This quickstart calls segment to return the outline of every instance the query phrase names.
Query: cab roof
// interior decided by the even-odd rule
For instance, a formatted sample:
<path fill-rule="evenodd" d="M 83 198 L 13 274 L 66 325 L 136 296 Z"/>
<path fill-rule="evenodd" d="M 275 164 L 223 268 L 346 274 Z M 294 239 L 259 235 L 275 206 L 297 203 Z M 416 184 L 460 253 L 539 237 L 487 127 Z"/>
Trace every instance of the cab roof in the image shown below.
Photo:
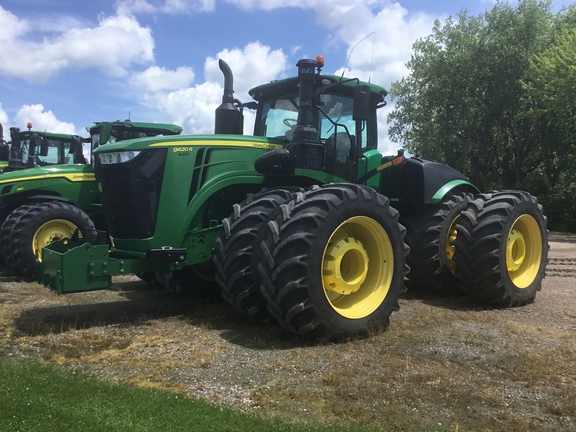
<path fill-rule="evenodd" d="M 387 92 L 383 87 L 356 79 L 326 74 L 315 74 L 316 78 L 314 88 L 316 89 L 324 85 L 334 84 L 340 82 L 340 85 L 336 85 L 328 90 L 328 93 L 333 93 L 346 95 L 352 97 L 354 93 L 354 89 L 358 84 L 369 86 L 371 94 L 371 100 L 376 103 L 383 102 Z M 289 94 L 296 94 L 299 92 L 298 77 L 291 77 L 283 80 L 277 80 L 253 88 L 248 92 L 252 98 L 257 101 L 262 101 Z"/>
<path fill-rule="evenodd" d="M 21 130 L 19 133 L 21 138 L 30 137 L 35 134 L 39 137 L 43 139 L 53 139 L 66 140 L 70 140 L 74 137 L 82 139 L 82 137 L 74 134 L 70 134 L 54 133 L 42 131 L 26 130 Z"/>
<path fill-rule="evenodd" d="M 183 131 L 182 127 L 175 124 L 169 124 L 149 122 L 133 122 L 129 120 L 117 120 L 108 123 L 112 123 L 113 127 L 119 127 L 127 129 L 136 128 L 141 132 L 150 133 L 154 135 L 160 134 L 169 135 L 179 135 Z M 95 122 L 93 126 L 86 127 L 88 133 L 92 128 L 100 126 L 103 122 Z"/>

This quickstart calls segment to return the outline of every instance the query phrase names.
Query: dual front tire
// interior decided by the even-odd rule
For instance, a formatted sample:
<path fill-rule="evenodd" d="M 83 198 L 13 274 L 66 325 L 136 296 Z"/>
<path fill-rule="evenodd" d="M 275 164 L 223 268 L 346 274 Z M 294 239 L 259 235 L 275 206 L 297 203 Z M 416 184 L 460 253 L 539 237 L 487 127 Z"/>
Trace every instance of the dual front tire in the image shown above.
<path fill-rule="evenodd" d="M 403 280 L 408 269 L 405 262 L 408 249 L 404 242 L 404 229 L 398 222 L 398 212 L 390 206 L 387 198 L 364 186 L 348 184 L 314 187 L 305 192 L 292 193 L 288 199 L 275 200 L 276 205 L 261 213 L 255 221 L 244 229 L 253 234 L 243 234 L 247 244 L 243 247 L 232 247 L 242 235 L 226 228 L 218 243 L 219 250 L 215 259 L 224 296 L 236 309 L 251 316 L 252 310 L 240 301 L 251 297 L 259 299 L 249 302 L 260 310 L 265 306 L 268 313 L 287 329 L 295 333 L 318 340 L 336 340 L 365 335 L 378 328 L 387 326 L 392 312 L 398 309 L 398 299 L 403 290 Z M 243 294 L 230 296 L 236 282 L 246 277 L 249 290 L 237 289 Z M 234 259 L 227 259 L 234 254 L 242 256 L 242 265 L 232 266 Z M 226 257 L 222 250 L 233 250 Z M 229 223 L 240 219 L 232 215 Z"/>
<path fill-rule="evenodd" d="M 42 248 L 54 241 L 64 238 L 72 238 L 77 230 L 80 238 L 94 239 L 95 227 L 89 216 L 80 209 L 70 204 L 55 201 L 51 202 L 25 204 L 14 210 L 5 220 L 0 231 L 0 253 L 7 269 L 28 279 L 36 279 L 36 260 L 42 261 Z"/>

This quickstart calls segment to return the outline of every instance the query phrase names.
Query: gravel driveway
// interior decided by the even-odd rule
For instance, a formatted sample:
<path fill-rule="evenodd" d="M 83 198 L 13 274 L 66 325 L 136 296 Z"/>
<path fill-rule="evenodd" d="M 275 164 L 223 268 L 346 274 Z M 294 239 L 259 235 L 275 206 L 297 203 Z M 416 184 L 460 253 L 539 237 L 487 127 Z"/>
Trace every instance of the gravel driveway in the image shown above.
<path fill-rule="evenodd" d="M 316 344 L 299 338 L 272 324 L 251 321 L 239 316 L 220 300 L 181 298 L 169 292 L 157 290 L 130 276 L 115 279 L 113 290 L 60 296 L 36 284 L 24 283 L 8 276 L 0 276 L 0 354 L 1 358 L 42 360 L 72 370 L 130 384 L 166 389 L 249 412 L 301 421 L 371 426 L 378 429 L 407 430 L 422 428 L 430 430 L 576 430 L 576 239 L 552 235 L 548 274 L 534 304 L 519 308 L 500 310 L 489 308 L 459 294 L 431 297 L 406 294 L 400 301 L 401 310 L 392 315 L 390 328 L 369 338 L 337 344 Z"/>

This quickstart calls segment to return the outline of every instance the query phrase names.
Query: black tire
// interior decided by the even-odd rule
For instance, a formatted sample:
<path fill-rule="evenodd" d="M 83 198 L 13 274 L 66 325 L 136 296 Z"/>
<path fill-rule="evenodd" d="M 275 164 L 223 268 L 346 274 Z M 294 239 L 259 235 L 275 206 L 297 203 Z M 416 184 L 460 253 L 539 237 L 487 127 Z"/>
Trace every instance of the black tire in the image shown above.
<path fill-rule="evenodd" d="M 268 217 L 278 206 L 291 200 L 294 194 L 303 190 L 298 188 L 268 190 L 253 194 L 248 194 L 244 201 L 233 206 L 233 213 L 223 220 L 223 230 L 216 240 L 217 247 L 213 259 L 214 264 L 217 270 L 216 281 L 221 288 L 223 298 L 239 313 L 252 317 L 263 316 L 266 312 L 266 301 L 254 280 L 252 269 L 252 255 L 258 234 Z"/>
<path fill-rule="evenodd" d="M 36 253 L 40 261 L 42 248 L 53 241 L 63 238 L 71 238 L 78 227 L 80 238 L 91 239 L 95 237 L 95 226 L 88 216 L 79 208 L 66 203 L 53 201 L 55 202 L 38 203 L 27 206 L 25 210 L 14 226 L 10 238 L 10 244 L 11 262 L 14 268 L 25 278 L 32 279 L 36 277 Z"/>
<path fill-rule="evenodd" d="M 497 307 L 506 307 L 521 306 L 534 301 L 536 294 L 540 289 L 548 259 L 548 241 L 547 220 L 535 197 L 526 192 L 514 191 L 502 191 L 477 195 L 475 199 L 469 202 L 466 210 L 462 212 L 460 222 L 457 228 L 458 233 L 455 243 L 456 276 L 463 282 L 462 288 L 471 295 Z"/>
<path fill-rule="evenodd" d="M 467 202 L 475 197 L 471 194 L 461 193 L 463 194 L 452 195 L 433 207 L 416 216 L 403 220 L 406 230 L 406 242 L 410 249 L 407 260 L 410 271 L 407 276 L 409 289 L 427 292 L 436 292 L 454 290 L 460 283 L 454 274 L 455 264 L 452 258 L 454 253 L 454 246 L 453 242 L 456 236 L 456 225 L 459 221 L 461 212 L 467 208 Z"/>
<path fill-rule="evenodd" d="M 17 222 L 23 214 L 27 213 L 30 204 L 26 204 L 17 208 L 7 216 L 0 230 L 0 251 L 1 263 L 9 272 L 17 273 L 17 269 L 14 267 L 11 253 L 10 242 L 10 238 L 12 234 L 12 231 Z"/>
<path fill-rule="evenodd" d="M 352 184 L 334 184 L 321 187 L 314 187 L 273 212 L 261 232 L 259 246 L 253 254 L 253 268 L 257 269 L 260 288 L 268 302 L 268 310 L 283 327 L 295 333 L 321 341 L 338 340 L 365 335 L 378 328 L 387 326 L 392 312 L 399 309 L 398 300 L 404 290 L 403 281 L 408 268 L 404 262 L 409 249 L 403 242 L 405 230 L 398 222 L 398 212 L 390 206 L 388 199 L 368 187 Z"/>

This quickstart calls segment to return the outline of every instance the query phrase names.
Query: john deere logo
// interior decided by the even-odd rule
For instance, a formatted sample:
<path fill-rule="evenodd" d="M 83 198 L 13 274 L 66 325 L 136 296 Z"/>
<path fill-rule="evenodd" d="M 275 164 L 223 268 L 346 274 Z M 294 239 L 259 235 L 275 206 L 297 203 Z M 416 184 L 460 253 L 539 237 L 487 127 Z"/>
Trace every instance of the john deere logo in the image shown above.
<path fill-rule="evenodd" d="M 82 180 L 93 180 L 95 179 L 95 175 L 93 174 L 76 174 L 71 176 L 72 180 L 77 180 L 75 181 Z"/>

